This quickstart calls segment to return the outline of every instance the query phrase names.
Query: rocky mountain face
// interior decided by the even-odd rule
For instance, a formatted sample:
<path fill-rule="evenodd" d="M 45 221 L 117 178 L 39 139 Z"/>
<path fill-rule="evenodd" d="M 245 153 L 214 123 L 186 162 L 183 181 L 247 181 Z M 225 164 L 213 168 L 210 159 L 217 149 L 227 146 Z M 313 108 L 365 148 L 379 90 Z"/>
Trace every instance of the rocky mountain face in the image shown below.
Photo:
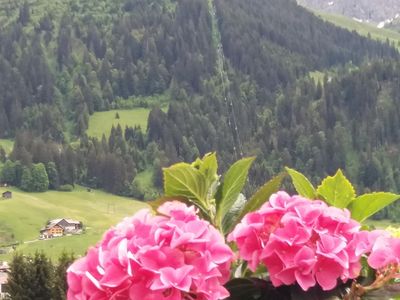
<path fill-rule="evenodd" d="M 388 23 L 400 17 L 400 0 L 297 0 L 298 4 L 314 9 L 336 14 L 340 14 L 366 22 L 372 22 L 383 27 L 384 23 Z"/>

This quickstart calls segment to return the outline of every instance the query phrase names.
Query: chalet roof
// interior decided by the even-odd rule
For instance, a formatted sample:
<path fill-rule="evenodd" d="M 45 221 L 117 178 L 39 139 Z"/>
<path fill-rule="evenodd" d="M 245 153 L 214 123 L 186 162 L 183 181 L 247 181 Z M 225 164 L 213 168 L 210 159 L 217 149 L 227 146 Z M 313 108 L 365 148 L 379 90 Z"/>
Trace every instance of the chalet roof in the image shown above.
<path fill-rule="evenodd" d="M 70 219 L 65 219 L 68 223 L 73 224 L 80 224 L 81 222 L 76 220 Z"/>
<path fill-rule="evenodd" d="M 3 192 L 2 195 L 7 194 L 12 194 L 12 192 L 7 190 L 8 191 Z"/>
<path fill-rule="evenodd" d="M 54 219 L 49 221 L 48 224 L 48 225 L 53 224 L 57 224 L 63 220 L 65 220 L 67 223 L 72 224 L 80 224 L 80 221 L 78 221 L 71 219 L 61 218 L 59 219 Z"/>

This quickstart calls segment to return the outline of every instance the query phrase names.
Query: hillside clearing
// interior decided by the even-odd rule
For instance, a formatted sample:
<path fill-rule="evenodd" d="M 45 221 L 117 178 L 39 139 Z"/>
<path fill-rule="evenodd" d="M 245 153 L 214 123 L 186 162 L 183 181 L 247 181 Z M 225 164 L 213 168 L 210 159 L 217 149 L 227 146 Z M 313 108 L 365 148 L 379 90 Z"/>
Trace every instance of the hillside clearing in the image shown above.
<path fill-rule="evenodd" d="M 395 47 L 400 48 L 400 33 L 389 29 L 384 28 L 380 29 L 375 26 L 371 24 L 366 23 L 362 23 L 344 16 L 317 11 L 312 11 L 319 17 L 324 20 L 334 24 L 337 26 L 347 29 L 351 31 L 355 31 L 359 34 L 363 36 L 369 37 L 369 36 L 373 39 L 379 40 L 386 43 L 387 38 L 392 44 L 393 42 Z"/>
<path fill-rule="evenodd" d="M 147 127 L 147 120 L 151 109 L 145 108 L 135 108 L 137 109 L 123 110 L 114 110 L 102 112 L 97 112 L 90 116 L 89 122 L 89 126 L 87 132 L 88 136 L 101 138 L 104 132 L 107 138 L 110 134 L 112 126 L 116 127 L 119 123 L 123 130 L 127 126 L 140 126 L 144 132 Z M 115 118 L 118 112 L 119 118 Z"/>
<path fill-rule="evenodd" d="M 38 249 L 43 250 L 52 258 L 56 258 L 63 249 L 78 254 L 83 254 L 86 250 L 88 246 L 93 245 L 99 240 L 106 229 L 122 220 L 124 217 L 132 215 L 139 209 L 147 207 L 146 204 L 130 199 L 109 194 L 96 190 L 89 192 L 84 187 L 78 187 L 72 192 L 64 192 L 50 191 L 43 193 L 25 193 L 15 188 L 7 189 L 13 192 L 13 199 L 0 200 L 0 233 L 7 232 L 9 237 L 13 237 L 13 241 L 8 240 L 8 242 L 16 242 L 20 243 L 16 250 L 28 253 L 34 252 Z M 48 220 L 56 218 L 71 218 L 82 221 L 87 230 L 83 235 L 73 236 L 67 236 L 50 240 L 42 240 L 24 244 L 23 242 L 36 240 L 39 235 L 39 230 L 45 225 Z M 5 255 L 0 253 L 0 260 L 10 258 L 11 254 Z M 0 193 L 4 192 L 7 188 L 0 188 Z"/>
<path fill-rule="evenodd" d="M 6 139 L 0 139 L 0 146 L 3 147 L 7 154 L 8 154 L 12 151 L 14 142 L 12 140 Z"/>

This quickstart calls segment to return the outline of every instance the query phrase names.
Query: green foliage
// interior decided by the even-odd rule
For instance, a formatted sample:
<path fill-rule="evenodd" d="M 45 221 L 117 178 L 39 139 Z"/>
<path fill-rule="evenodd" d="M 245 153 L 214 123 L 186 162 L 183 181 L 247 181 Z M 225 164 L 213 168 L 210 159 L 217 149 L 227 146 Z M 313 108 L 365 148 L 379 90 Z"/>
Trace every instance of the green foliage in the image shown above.
<path fill-rule="evenodd" d="M 12 140 L 6 139 L 0 139 L 0 145 L 5 151 L 7 155 L 12 151 L 13 146 L 14 142 Z"/>
<path fill-rule="evenodd" d="M 43 192 L 48 190 L 49 185 L 49 181 L 46 169 L 43 163 L 33 164 L 31 173 L 32 175 L 32 183 L 31 190 L 29 191 L 39 192 Z"/>
<path fill-rule="evenodd" d="M 316 191 L 315 189 L 308 179 L 302 174 L 293 169 L 287 167 L 285 168 L 292 180 L 292 182 L 295 187 L 298 194 L 305 197 L 309 199 L 315 199 L 316 195 Z"/>
<path fill-rule="evenodd" d="M 322 196 L 325 201 L 329 204 L 336 207 L 341 208 L 346 208 L 354 199 L 356 195 L 355 191 L 352 185 L 348 180 L 343 174 L 340 168 L 333 177 L 329 176 L 323 180 L 321 184 L 317 189 L 318 195 Z"/>
<path fill-rule="evenodd" d="M 242 212 L 247 202 L 245 197 L 243 194 L 239 194 L 239 195 L 229 210 L 225 215 L 222 221 L 221 227 L 223 232 L 226 233 L 230 233 L 233 229 L 234 227 L 240 219 L 239 216 Z"/>
<path fill-rule="evenodd" d="M 57 190 L 60 186 L 60 180 L 57 168 L 55 163 L 53 162 L 49 162 L 46 166 L 46 171 L 48 175 L 49 185 L 49 189 L 52 189 Z"/>
<path fill-rule="evenodd" d="M 33 292 L 31 284 L 33 280 L 33 271 L 32 265 L 27 263 L 26 258 L 22 254 L 18 253 L 14 255 L 14 256 L 10 266 L 11 269 L 10 274 L 8 281 L 8 291 L 12 299 L 19 300 L 28 300 L 33 299 Z"/>
<path fill-rule="evenodd" d="M 242 190 L 247 180 L 249 170 L 255 159 L 254 157 L 246 158 L 240 160 L 233 164 L 224 175 L 223 182 L 217 174 L 218 164 L 215 153 L 210 153 L 190 164 L 180 163 L 176 164 L 164 169 L 164 189 L 165 197 L 151 203 L 152 207 L 156 207 L 162 203 L 171 199 L 181 198 L 181 201 L 190 201 L 202 210 L 204 216 L 208 219 L 225 234 L 229 233 L 235 224 L 248 212 L 258 208 L 267 201 L 270 195 L 278 190 L 285 175 L 281 174 L 267 183 L 247 202 Z"/>
<path fill-rule="evenodd" d="M 229 211 L 238 198 L 239 195 L 244 187 L 245 184 L 248 177 L 248 173 L 251 166 L 255 159 L 254 157 L 242 159 L 233 164 L 224 175 L 223 181 L 218 190 L 216 197 L 216 206 L 217 210 L 216 219 L 218 223 L 222 225 L 223 220 L 227 215 Z"/>
<path fill-rule="evenodd" d="M 19 253 L 14 255 L 10 266 L 11 270 L 9 276 L 9 291 L 11 299 L 22 300 L 28 300 L 32 299 L 43 300 L 65 300 L 67 291 L 66 271 L 68 267 L 74 260 L 74 256 L 63 252 L 58 261 L 57 265 L 53 265 L 48 257 L 42 252 L 37 252 L 32 256 L 30 255 L 26 256 Z"/>
<path fill-rule="evenodd" d="M 400 199 L 400 195 L 389 193 L 381 192 L 376 193 L 365 194 L 358 197 L 354 199 L 354 201 L 350 204 L 349 208 L 352 213 L 352 218 L 360 222 L 364 221 L 371 216 L 397 200 Z"/>
<path fill-rule="evenodd" d="M 217 173 L 218 169 L 218 165 L 216 153 L 214 152 L 212 153 L 207 154 L 202 158 L 204 159 L 197 159 L 194 163 L 193 161 L 192 166 L 196 168 L 205 176 L 206 180 L 206 185 L 209 186 L 213 185 L 218 179 Z M 214 191 L 210 191 L 211 193 L 216 192 Z"/>
<path fill-rule="evenodd" d="M 132 183 L 131 188 L 131 190 L 132 196 L 136 198 L 136 199 L 143 200 L 145 195 L 145 191 L 141 183 L 141 181 L 135 179 Z"/>
<path fill-rule="evenodd" d="M 69 254 L 64 251 L 63 251 L 60 256 L 54 270 L 54 282 L 52 292 L 52 299 L 55 300 L 65 300 L 66 298 L 67 291 L 68 287 L 67 282 L 67 271 L 68 267 L 72 264 L 75 259 L 74 255 L 73 254 Z"/>
<path fill-rule="evenodd" d="M 49 259 L 44 255 L 46 254 L 36 252 L 34 256 L 29 256 L 27 257 L 17 253 L 13 258 L 10 266 L 11 268 L 9 282 L 9 292 L 12 299 L 21 300 L 36 299 L 44 300 L 51 299 L 51 293 L 53 281 L 53 267 Z"/>
<path fill-rule="evenodd" d="M 354 188 L 348 179 L 344 176 L 343 172 L 339 169 L 334 176 L 329 176 L 324 179 L 317 189 L 317 197 L 325 201 L 331 205 L 340 208 L 347 208 L 350 210 L 352 218 L 360 222 L 364 222 L 366 219 L 379 212 L 389 205 L 400 199 L 400 195 L 391 193 L 384 192 L 370 193 L 361 195 L 357 197 Z M 298 172 L 288 168 L 286 169 L 297 176 L 291 176 L 292 180 L 297 192 L 304 191 L 303 186 L 298 184 L 298 178 L 301 178 L 302 182 L 310 182 L 305 176 Z"/>
<path fill-rule="evenodd" d="M 31 170 L 29 167 L 24 167 L 22 172 L 21 183 L 21 189 L 25 191 L 31 191 L 33 184 L 33 182 Z"/>
<path fill-rule="evenodd" d="M 43 192 L 48 190 L 49 184 L 49 179 L 47 174 L 46 169 L 43 163 L 37 163 L 39 164 L 34 164 L 30 167 L 24 167 L 23 169 L 21 181 L 21 187 L 24 191 L 35 192 Z"/>
<path fill-rule="evenodd" d="M 53 266 L 51 262 L 47 256 L 43 252 L 39 253 L 37 251 L 32 259 L 28 257 L 27 263 L 32 265 L 32 275 L 31 286 L 29 290 L 33 292 L 32 299 L 45 300 L 52 299 L 52 294 L 54 275 L 54 271 Z"/>
<path fill-rule="evenodd" d="M 7 160 L 4 164 L 1 170 L 1 182 L 9 184 L 15 184 L 17 177 L 15 166 L 15 163 L 9 160 Z"/>
<path fill-rule="evenodd" d="M 164 176 L 164 192 L 167 197 L 178 196 L 184 197 L 188 199 L 198 206 L 206 213 L 208 213 L 207 202 L 207 198 L 208 188 L 205 176 L 201 171 L 189 164 L 185 163 L 180 163 L 172 166 L 163 170 Z"/>

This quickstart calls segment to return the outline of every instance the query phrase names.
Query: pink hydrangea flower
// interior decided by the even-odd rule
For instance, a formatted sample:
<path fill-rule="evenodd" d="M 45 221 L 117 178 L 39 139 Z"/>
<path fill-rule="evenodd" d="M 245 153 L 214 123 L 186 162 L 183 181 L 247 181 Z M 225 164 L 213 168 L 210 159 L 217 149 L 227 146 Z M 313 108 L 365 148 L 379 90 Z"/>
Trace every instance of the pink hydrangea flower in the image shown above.
<path fill-rule="evenodd" d="M 299 196 L 290 196 L 284 192 L 279 192 L 271 196 L 270 200 L 257 211 L 247 214 L 228 237 L 228 241 L 235 241 L 238 246 L 240 257 L 247 261 L 251 270 L 255 271 L 261 261 L 268 269 L 272 283 L 276 286 L 298 283 L 304 291 L 318 284 L 325 290 L 330 290 L 336 287 L 339 279 L 344 282 L 358 276 L 361 268 L 360 259 L 368 245 L 358 245 L 352 241 L 357 238 L 362 240 L 362 236 L 358 237 L 360 224 L 350 218 L 350 211 L 327 206 L 323 201 L 311 201 Z"/>
<path fill-rule="evenodd" d="M 366 248 L 366 252 L 369 252 L 368 263 L 372 268 L 377 269 L 381 269 L 386 267 L 390 265 L 400 265 L 400 239 L 393 237 L 387 232 L 379 230 L 369 232 L 369 236 L 370 247 Z"/>
<path fill-rule="evenodd" d="M 230 267 L 233 256 L 231 249 L 226 245 L 223 236 L 207 222 L 199 218 L 196 214 L 196 209 L 176 201 L 164 203 L 158 210 L 161 215 L 157 216 L 152 215 L 148 210 L 141 210 L 131 218 L 127 218 L 115 227 L 106 232 L 102 240 L 97 246 L 90 249 L 86 256 L 76 261 L 68 270 L 68 300 L 104 299 L 161 300 L 188 300 L 192 299 L 201 300 L 217 300 L 226 298 L 230 295 L 223 285 L 230 277 Z"/>

